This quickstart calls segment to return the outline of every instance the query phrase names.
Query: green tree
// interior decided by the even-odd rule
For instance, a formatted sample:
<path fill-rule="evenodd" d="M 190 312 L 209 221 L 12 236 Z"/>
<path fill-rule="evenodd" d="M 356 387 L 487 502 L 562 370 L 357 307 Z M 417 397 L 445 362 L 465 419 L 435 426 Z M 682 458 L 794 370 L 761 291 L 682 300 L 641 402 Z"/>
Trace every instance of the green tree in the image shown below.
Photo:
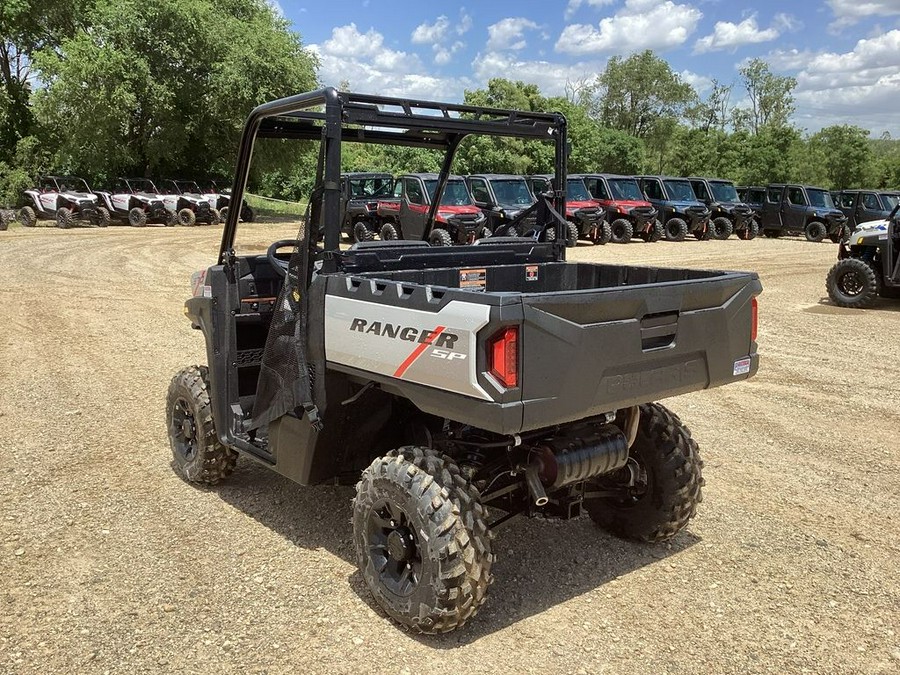
<path fill-rule="evenodd" d="M 483 172 L 512 173 L 522 174 L 547 172 L 553 168 L 553 150 L 550 144 L 513 138 L 492 138 L 480 136 L 473 136 L 464 140 L 460 147 L 455 164 L 455 170 L 460 173 Z M 464 102 L 470 105 L 538 112 L 548 111 L 547 100 L 541 95 L 537 85 L 498 78 L 489 80 L 487 89 L 467 90 L 464 95 Z"/>
<path fill-rule="evenodd" d="M 35 54 L 35 62 L 45 86 L 35 93 L 35 111 L 56 151 L 57 167 L 101 178 L 118 172 L 151 173 L 226 173 L 231 170 L 242 123 L 255 104 L 315 87 L 316 58 L 304 50 L 299 36 L 262 0 L 97 0 L 90 30 L 78 32 L 54 49 L 46 48 Z"/>
<path fill-rule="evenodd" d="M 869 131 L 860 127 L 843 124 L 826 127 L 810 137 L 809 142 L 810 149 L 814 152 L 820 165 L 828 187 L 838 189 L 866 187 L 871 174 L 870 168 L 873 162 L 873 153 L 869 138 Z"/>
<path fill-rule="evenodd" d="M 29 102 L 33 79 L 32 60 L 35 53 L 43 49 L 55 49 L 65 39 L 73 35 L 85 26 L 85 21 L 94 0 L 4 0 L 0 5 L 0 160 L 11 160 L 20 139 L 33 133 L 35 129 L 34 118 Z"/>
<path fill-rule="evenodd" d="M 788 126 L 790 117 L 795 111 L 793 92 L 797 83 L 795 78 L 775 75 L 764 60 L 755 58 L 739 70 L 749 101 L 749 107 L 734 109 L 734 126 L 749 128 L 752 133 L 757 134 L 766 126 L 781 127 Z"/>
<path fill-rule="evenodd" d="M 670 120 L 677 120 L 683 117 L 688 107 L 697 100 L 696 91 L 673 71 L 667 62 L 649 50 L 624 58 L 617 56 L 610 59 L 604 72 L 597 77 L 590 99 L 590 112 L 605 126 L 622 131 L 639 138 L 647 138 L 661 132 L 659 127 L 670 128 Z"/>

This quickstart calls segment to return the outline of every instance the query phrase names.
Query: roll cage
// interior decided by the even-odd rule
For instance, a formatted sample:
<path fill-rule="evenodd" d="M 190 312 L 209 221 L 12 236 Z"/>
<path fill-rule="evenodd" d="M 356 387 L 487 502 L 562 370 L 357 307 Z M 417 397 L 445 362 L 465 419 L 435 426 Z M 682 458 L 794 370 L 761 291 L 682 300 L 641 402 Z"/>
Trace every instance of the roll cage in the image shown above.
<path fill-rule="evenodd" d="M 323 234 L 322 272 L 336 271 L 340 265 L 341 195 L 341 146 L 345 141 L 405 146 L 443 151 L 444 156 L 434 197 L 429 208 L 423 240 L 427 241 L 450 174 L 455 153 L 463 139 L 470 135 L 521 138 L 554 142 L 556 185 L 566 185 L 567 121 L 561 113 L 522 112 L 466 105 L 439 103 L 336 91 L 331 87 L 262 104 L 251 112 L 245 125 L 238 153 L 232 197 L 239 204 L 246 187 L 255 141 L 260 138 L 320 141 L 316 179 L 307 222 L 324 224 L 324 233 L 313 233 L 313 228 L 308 228 L 308 246 L 312 247 Z M 235 210 L 228 213 L 223 231 L 218 261 L 224 264 L 234 259 L 234 244 L 240 214 Z M 557 189 L 554 193 L 553 206 L 557 213 L 565 213 L 565 190 Z M 557 220 L 557 242 L 565 242 L 563 224 Z M 556 260 L 565 260 L 564 245 L 556 244 Z"/>

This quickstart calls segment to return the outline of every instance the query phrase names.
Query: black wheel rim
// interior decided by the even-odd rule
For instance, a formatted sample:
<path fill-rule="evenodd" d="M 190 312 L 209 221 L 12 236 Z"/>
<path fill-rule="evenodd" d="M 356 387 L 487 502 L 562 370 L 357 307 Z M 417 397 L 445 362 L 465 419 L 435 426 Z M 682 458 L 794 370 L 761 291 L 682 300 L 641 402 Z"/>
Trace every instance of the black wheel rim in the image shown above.
<path fill-rule="evenodd" d="M 858 273 L 854 269 L 841 274 L 837 284 L 840 291 L 846 295 L 851 296 L 858 296 L 864 291 L 864 284 Z"/>
<path fill-rule="evenodd" d="M 196 456 L 197 450 L 196 424 L 193 412 L 189 404 L 185 398 L 179 397 L 175 402 L 172 413 L 171 434 L 176 452 L 186 461 L 191 461 Z"/>
<path fill-rule="evenodd" d="M 411 595 L 418 585 L 422 574 L 422 558 L 415 529 L 405 511 L 390 500 L 385 499 L 378 502 L 369 514 L 367 525 L 368 546 L 369 556 L 376 574 L 381 584 L 393 594 L 403 597 Z"/>

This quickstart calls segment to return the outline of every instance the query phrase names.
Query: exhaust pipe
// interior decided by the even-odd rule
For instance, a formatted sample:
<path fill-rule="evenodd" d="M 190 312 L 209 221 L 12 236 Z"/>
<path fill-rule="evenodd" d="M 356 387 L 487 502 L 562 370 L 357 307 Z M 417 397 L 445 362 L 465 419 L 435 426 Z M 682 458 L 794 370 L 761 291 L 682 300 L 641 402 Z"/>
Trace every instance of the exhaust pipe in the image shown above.
<path fill-rule="evenodd" d="M 584 427 L 572 430 L 568 436 L 552 439 L 545 445 L 533 447 L 531 453 L 536 456 L 526 467 L 525 480 L 536 507 L 548 504 L 547 489 L 553 490 L 617 470 L 628 462 L 629 438 L 615 425 L 606 425 L 602 427 Z M 634 406 L 626 426 L 632 441 L 638 431 L 639 409 Z M 585 434 L 576 436 L 575 432 Z"/>

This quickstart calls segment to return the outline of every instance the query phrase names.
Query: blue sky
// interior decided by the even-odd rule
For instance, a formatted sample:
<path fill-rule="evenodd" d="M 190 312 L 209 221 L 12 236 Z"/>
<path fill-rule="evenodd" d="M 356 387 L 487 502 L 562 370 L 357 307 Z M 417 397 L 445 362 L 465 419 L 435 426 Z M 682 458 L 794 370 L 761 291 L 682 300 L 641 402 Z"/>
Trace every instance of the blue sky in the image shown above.
<path fill-rule="evenodd" d="M 592 80 L 610 57 L 650 48 L 665 59 L 702 94 L 714 78 L 724 83 L 737 82 L 739 66 L 749 58 L 762 57 L 778 72 L 798 78 L 796 125 L 814 131 L 828 124 L 851 123 L 869 128 L 876 136 L 885 131 L 900 139 L 900 0 L 729 0 L 505 0 L 427 3 L 420 0 L 353 0 L 335 3 L 318 0 L 269 0 L 289 19 L 321 61 L 320 78 L 325 85 L 348 81 L 353 90 L 449 101 L 461 100 L 464 90 L 481 87 L 493 76 L 537 83 L 545 94 L 564 94 L 566 83 Z M 731 99 L 738 104 L 745 95 L 737 86 Z"/>

